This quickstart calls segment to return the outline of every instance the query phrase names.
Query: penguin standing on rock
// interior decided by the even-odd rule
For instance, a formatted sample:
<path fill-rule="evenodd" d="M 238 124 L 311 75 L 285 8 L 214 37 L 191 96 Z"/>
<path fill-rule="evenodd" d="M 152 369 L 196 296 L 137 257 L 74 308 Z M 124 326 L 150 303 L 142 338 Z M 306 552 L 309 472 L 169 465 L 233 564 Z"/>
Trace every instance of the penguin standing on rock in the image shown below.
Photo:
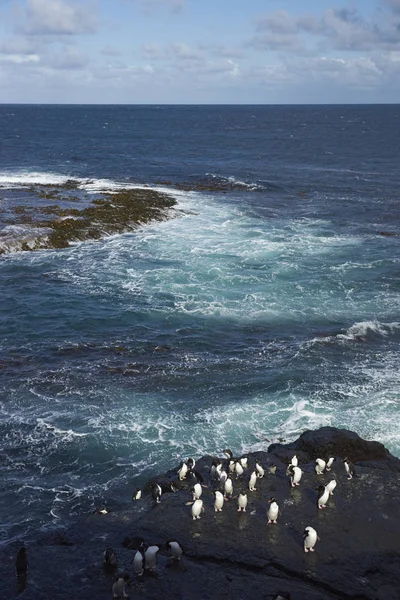
<path fill-rule="evenodd" d="M 335 457 L 330 457 L 327 462 L 326 465 L 326 471 L 330 471 L 332 467 L 334 461 L 336 460 Z"/>
<path fill-rule="evenodd" d="M 135 554 L 133 561 L 133 570 L 135 574 L 135 575 L 139 577 L 143 575 L 144 571 L 144 557 L 143 553 L 144 549 L 144 543 L 142 542 L 139 548 Z"/>
<path fill-rule="evenodd" d="M 186 478 L 186 477 L 188 470 L 188 466 L 187 464 L 183 462 L 181 465 L 179 470 L 178 471 L 179 480 L 181 481 Z"/>
<path fill-rule="evenodd" d="M 215 512 L 221 512 L 223 507 L 224 502 L 224 498 L 223 494 L 219 491 L 215 491 L 214 493 L 215 497 L 214 508 Z"/>
<path fill-rule="evenodd" d="M 256 458 L 255 463 L 255 470 L 258 478 L 262 478 L 264 476 L 265 472 L 263 468 L 260 464 Z"/>
<path fill-rule="evenodd" d="M 354 465 L 350 462 L 348 458 L 347 457 L 342 460 L 342 461 L 344 464 L 345 469 L 348 476 L 348 479 L 351 479 L 356 475 Z"/>
<path fill-rule="evenodd" d="M 118 565 L 118 560 L 116 555 L 114 551 L 111 547 L 109 547 L 104 551 L 103 558 L 103 567 L 105 571 L 109 573 L 114 571 L 117 569 Z"/>
<path fill-rule="evenodd" d="M 321 475 L 325 469 L 326 465 L 325 461 L 323 459 L 317 458 L 315 462 L 316 462 L 315 471 L 317 475 Z"/>
<path fill-rule="evenodd" d="M 151 487 L 151 494 L 154 502 L 157 504 L 161 502 L 162 489 L 161 486 L 156 483 L 153 483 Z"/>
<path fill-rule="evenodd" d="M 299 467 L 291 465 L 289 467 L 289 474 L 291 478 L 291 486 L 293 487 L 298 486 L 300 485 L 300 481 L 302 477 L 302 471 Z"/>
<path fill-rule="evenodd" d="M 319 493 L 318 502 L 317 500 L 318 508 L 322 509 L 326 508 L 326 504 L 329 498 L 330 492 L 325 486 L 321 485 L 317 488 L 317 489 Z"/>
<path fill-rule="evenodd" d="M 248 467 L 248 457 L 241 457 L 240 459 L 240 463 L 244 470 L 245 469 Z"/>
<path fill-rule="evenodd" d="M 319 538 L 315 529 L 309 526 L 304 529 L 305 530 L 303 534 L 304 542 L 304 550 L 306 553 L 310 551 L 310 552 L 314 552 L 314 546 L 316 545 L 317 539 L 319 542 Z"/>
<path fill-rule="evenodd" d="M 274 497 L 272 497 L 269 501 L 270 505 L 267 512 L 268 520 L 268 524 L 277 523 L 277 520 L 279 512 L 279 507 Z"/>
<path fill-rule="evenodd" d="M 330 481 L 325 487 L 329 492 L 330 495 L 333 495 L 333 491 L 336 487 L 337 483 L 334 479 Z"/>
<path fill-rule="evenodd" d="M 232 480 L 231 478 L 227 478 L 224 484 L 224 495 L 226 499 L 231 498 L 233 494 L 233 485 Z"/>
<path fill-rule="evenodd" d="M 228 478 L 228 475 L 226 471 L 224 470 L 222 470 L 219 475 L 219 481 L 221 486 L 224 486 L 225 483 Z"/>
<path fill-rule="evenodd" d="M 217 469 L 218 461 L 215 459 L 213 459 L 211 464 L 209 472 L 209 476 L 211 480 L 215 480 L 217 477 Z"/>
<path fill-rule="evenodd" d="M 120 575 L 115 582 L 112 587 L 112 592 L 114 600 L 115 599 L 125 598 L 129 598 L 129 596 L 126 592 L 125 586 L 130 583 L 130 578 L 128 574 L 123 574 L 125 575 Z"/>
<path fill-rule="evenodd" d="M 200 499 L 198 499 L 193 503 L 191 511 L 193 519 L 193 520 L 200 519 L 200 515 L 203 511 L 204 513 L 203 501 Z"/>
<path fill-rule="evenodd" d="M 235 470 L 236 476 L 237 478 L 243 475 L 244 471 L 243 467 L 240 461 L 237 461 L 235 464 Z"/>
<path fill-rule="evenodd" d="M 157 553 L 159 550 L 159 546 L 151 546 L 146 549 L 144 556 L 145 562 L 145 569 L 151 571 L 155 569 L 157 564 Z"/>
<path fill-rule="evenodd" d="M 202 494 L 202 487 L 200 483 L 196 483 L 193 488 L 193 492 L 192 490 L 193 495 L 193 499 L 194 501 L 200 498 Z"/>
<path fill-rule="evenodd" d="M 166 548 L 171 550 L 172 554 L 172 559 L 177 560 L 175 561 L 180 561 L 183 553 L 182 549 L 179 543 L 175 541 L 168 541 L 166 544 Z"/>
<path fill-rule="evenodd" d="M 132 497 L 132 501 L 136 501 L 141 499 L 142 495 L 142 492 L 140 488 L 137 488 L 133 494 Z"/>
<path fill-rule="evenodd" d="M 238 497 L 238 512 L 246 512 L 246 509 L 248 501 L 247 495 L 245 492 L 241 492 Z"/>
<path fill-rule="evenodd" d="M 251 474 L 249 482 L 249 491 L 256 491 L 255 485 L 257 480 L 257 475 L 256 471 L 253 471 Z"/>

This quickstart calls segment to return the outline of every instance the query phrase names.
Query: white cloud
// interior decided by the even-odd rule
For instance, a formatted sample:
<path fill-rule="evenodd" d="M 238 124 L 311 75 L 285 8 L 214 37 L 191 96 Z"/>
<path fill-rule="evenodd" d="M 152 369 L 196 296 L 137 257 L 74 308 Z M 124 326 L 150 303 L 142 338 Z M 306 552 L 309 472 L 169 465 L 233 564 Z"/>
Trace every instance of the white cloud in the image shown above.
<path fill-rule="evenodd" d="M 85 33 L 92 33 L 96 30 L 97 22 L 97 15 L 95 5 L 91 2 L 72 0 L 28 0 L 23 4 L 18 4 L 17 28 L 26 33 L 34 35 L 52 34 L 65 35 L 69 35 Z"/>

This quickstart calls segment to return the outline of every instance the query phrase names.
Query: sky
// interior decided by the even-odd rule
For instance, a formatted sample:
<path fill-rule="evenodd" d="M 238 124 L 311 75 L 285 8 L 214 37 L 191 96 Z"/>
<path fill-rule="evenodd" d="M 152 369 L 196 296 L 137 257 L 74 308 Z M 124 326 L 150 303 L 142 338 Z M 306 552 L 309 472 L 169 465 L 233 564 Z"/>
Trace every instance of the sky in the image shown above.
<path fill-rule="evenodd" d="M 400 103 L 400 0 L 0 0 L 0 103 L 183 104 L 308 104 L 341 103 Z"/>

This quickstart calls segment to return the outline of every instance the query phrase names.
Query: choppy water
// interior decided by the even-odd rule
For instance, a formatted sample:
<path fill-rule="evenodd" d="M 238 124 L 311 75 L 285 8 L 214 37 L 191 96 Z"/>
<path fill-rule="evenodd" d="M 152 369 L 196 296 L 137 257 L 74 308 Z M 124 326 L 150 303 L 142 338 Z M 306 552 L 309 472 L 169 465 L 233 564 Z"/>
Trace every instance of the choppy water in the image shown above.
<path fill-rule="evenodd" d="M 368 439 L 378 439 L 400 456 L 399 342 L 400 338 L 400 243 L 399 230 L 399 107 L 96 107 L 0 106 L 0 206 L 7 208 L 33 183 L 57 183 L 76 178 L 87 192 L 146 184 L 171 191 L 183 212 L 179 218 L 145 227 L 137 232 L 75 245 L 66 250 L 11 253 L 0 257 L 1 354 L 0 359 L 0 435 L 2 487 L 0 491 L 0 542 L 34 539 L 40 531 L 63 525 L 105 501 L 114 506 L 130 502 L 133 487 L 188 456 L 218 452 L 229 445 L 236 452 L 264 447 L 279 437 L 294 439 L 305 429 L 328 424 L 353 429 Z M 233 189 L 227 192 L 183 192 L 161 184 L 164 179 L 177 183 L 231 182 Z"/>

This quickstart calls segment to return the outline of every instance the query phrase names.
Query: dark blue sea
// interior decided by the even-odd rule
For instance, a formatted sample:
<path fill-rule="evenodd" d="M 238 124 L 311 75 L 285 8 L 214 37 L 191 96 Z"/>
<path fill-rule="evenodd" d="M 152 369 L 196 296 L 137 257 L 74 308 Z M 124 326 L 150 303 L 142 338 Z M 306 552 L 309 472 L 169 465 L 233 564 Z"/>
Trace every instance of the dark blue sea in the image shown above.
<path fill-rule="evenodd" d="M 379 440 L 400 457 L 400 197 L 399 154 L 400 106 L 56 106 L 1 105 L 0 110 L 0 241 L 8 251 L 0 257 L 0 470 L 0 541 L 3 546 L 17 539 L 29 543 L 44 532 L 65 526 L 104 503 L 113 508 L 131 503 L 132 489 L 187 457 L 219 452 L 228 446 L 236 453 L 264 448 L 279 438 L 293 440 L 305 429 L 328 425 L 350 428 L 366 438 Z M 18 251 L 18 225 L 7 224 L 7 211 L 18 202 L 34 204 L 33 184 L 62 184 L 69 179 L 78 180 L 80 190 L 89 197 L 101 191 L 148 186 L 170 193 L 178 202 L 175 218 L 141 227 L 137 231 L 72 245 L 65 250 Z M 182 191 L 182 183 L 190 190 L 204 184 L 215 191 Z"/>

